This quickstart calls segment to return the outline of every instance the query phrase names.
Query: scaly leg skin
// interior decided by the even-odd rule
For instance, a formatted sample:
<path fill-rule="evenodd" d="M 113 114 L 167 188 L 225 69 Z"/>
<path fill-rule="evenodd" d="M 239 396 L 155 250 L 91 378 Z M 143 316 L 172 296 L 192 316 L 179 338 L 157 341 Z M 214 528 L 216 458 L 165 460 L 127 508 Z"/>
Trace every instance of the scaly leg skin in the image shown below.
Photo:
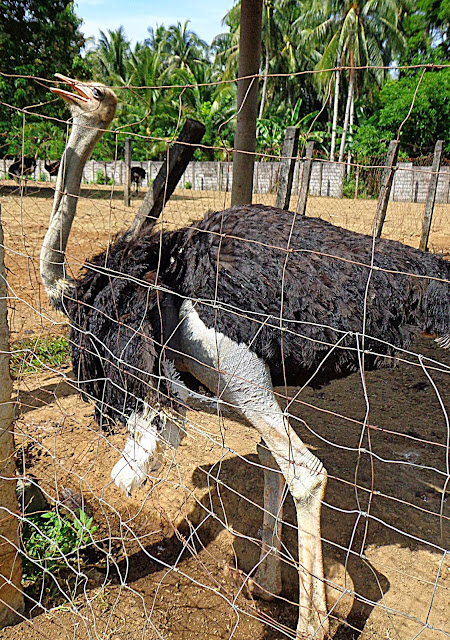
<path fill-rule="evenodd" d="M 285 484 L 284 478 L 265 442 L 261 440 L 257 447 L 259 457 L 264 473 L 264 507 L 261 557 L 255 577 L 249 581 L 249 587 L 253 595 L 257 596 L 267 601 L 271 600 L 276 596 L 280 594 L 282 589 L 280 556 L 283 507 L 283 492 Z"/>
<path fill-rule="evenodd" d="M 312 637 L 316 640 L 324 640 L 329 628 L 326 604 L 320 529 L 320 511 L 326 485 L 327 474 L 322 464 L 307 448 L 291 427 L 285 418 L 275 397 L 268 366 L 243 343 L 237 343 L 226 336 L 204 325 L 190 301 L 183 303 L 180 349 L 185 355 L 184 364 L 192 374 L 213 392 L 236 409 L 256 428 L 281 471 L 294 500 L 298 519 L 299 561 L 299 585 L 300 601 L 297 638 Z M 265 533 L 262 538 L 265 543 L 274 541 L 279 536 Z M 278 513 L 278 507 L 267 509 L 268 513 Z M 275 582 L 279 581 L 275 573 Z"/>
<path fill-rule="evenodd" d="M 271 425 L 263 424 L 260 415 L 257 427 L 285 477 L 289 489 L 293 497 L 297 515 L 299 550 L 299 615 L 297 631 L 298 638 L 312 637 L 316 640 L 323 640 L 328 632 L 328 623 L 320 530 L 320 520 L 321 504 L 325 491 L 327 474 L 321 462 L 311 453 L 285 420 L 282 428 L 271 419 Z M 280 409 L 280 418 L 283 418 Z"/>

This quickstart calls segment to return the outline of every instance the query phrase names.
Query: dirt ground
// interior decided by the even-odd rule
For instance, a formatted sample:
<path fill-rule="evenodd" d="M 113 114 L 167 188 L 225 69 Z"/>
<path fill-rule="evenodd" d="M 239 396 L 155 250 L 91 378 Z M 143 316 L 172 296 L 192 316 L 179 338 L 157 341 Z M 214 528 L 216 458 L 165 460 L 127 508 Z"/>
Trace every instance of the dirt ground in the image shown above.
<path fill-rule="evenodd" d="M 262 474 L 256 453 L 257 434 L 245 424 L 199 411 L 189 411 L 187 433 L 173 461 L 169 454 L 159 475 L 128 499 L 110 482 L 110 474 L 125 440 L 125 434 L 100 432 L 93 418 L 93 408 L 78 398 L 69 367 L 45 367 L 41 372 L 22 376 L 17 382 L 16 443 L 21 469 L 34 474 L 48 494 L 57 500 L 65 486 L 81 492 L 92 510 L 96 526 L 95 543 L 75 571 L 65 573 L 53 598 L 41 593 L 36 604 L 28 603 L 26 618 L 20 624 L 0 631 L 0 640 L 71 638 L 112 640 L 222 638 L 274 640 L 293 637 L 297 616 L 296 535 L 293 503 L 286 498 L 283 534 L 283 595 L 270 603 L 250 598 L 239 580 L 258 563 L 262 515 Z M 296 395 L 290 410 L 298 418 L 293 425 L 329 471 L 329 479 L 322 519 L 328 604 L 332 620 L 331 634 L 338 640 L 367 639 L 435 640 L 450 636 L 450 540 L 448 419 L 450 356 L 425 336 L 414 345 L 414 353 L 403 355 L 395 369 L 367 373 L 365 391 L 359 373 L 318 390 L 278 389 L 281 404 Z M 38 278 L 38 255 L 50 212 L 52 192 L 47 184 L 21 198 L 8 183 L 0 184 L 0 192 L 10 293 L 12 341 L 65 333 L 65 319 L 49 309 Z M 134 197 L 131 208 L 124 209 L 120 193 L 111 195 L 110 188 L 85 188 L 68 248 L 68 261 L 73 273 L 131 221 L 141 201 Z M 376 202 L 310 198 L 307 212 L 348 228 L 370 233 Z M 226 207 L 228 195 L 221 193 L 177 191 L 166 208 L 163 223 L 168 229 L 199 219 L 207 209 Z M 390 203 L 383 234 L 418 247 L 423 205 Z M 450 252 L 450 205 L 436 207 L 429 248 L 447 256 Z M 273 204 L 273 195 L 254 199 Z"/>

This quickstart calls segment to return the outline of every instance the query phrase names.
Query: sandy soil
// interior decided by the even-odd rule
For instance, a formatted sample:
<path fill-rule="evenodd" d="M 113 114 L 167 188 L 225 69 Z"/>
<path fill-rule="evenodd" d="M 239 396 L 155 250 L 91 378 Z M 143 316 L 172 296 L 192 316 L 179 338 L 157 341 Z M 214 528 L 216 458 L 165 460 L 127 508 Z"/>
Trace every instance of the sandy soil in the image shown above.
<path fill-rule="evenodd" d="M 118 640 L 211 638 L 264 639 L 292 638 L 297 615 L 296 536 L 292 501 L 287 497 L 285 511 L 282 597 L 267 603 L 247 597 L 234 567 L 250 573 L 258 561 L 262 515 L 262 475 L 256 454 L 257 433 L 237 420 L 191 411 L 188 415 L 188 430 L 174 461 L 168 455 L 161 474 L 127 500 L 108 478 L 125 440 L 124 432 L 109 434 L 98 431 L 91 406 L 77 397 L 69 367 L 47 369 L 17 380 L 16 444 L 21 468 L 34 474 L 51 497 L 57 499 L 64 486 L 82 492 L 94 514 L 96 547 L 84 556 L 79 568 L 60 577 L 60 592 L 51 598 L 45 592 L 39 599 L 43 606 L 28 606 L 26 621 L 0 632 L 0 640 L 62 638 Z M 414 347 L 426 360 L 410 354 L 396 369 L 368 373 L 365 398 L 359 373 L 319 390 L 303 389 L 291 407 L 299 433 L 325 464 L 330 476 L 322 518 L 328 603 L 332 613 L 332 632 L 338 640 L 363 639 L 441 639 L 450 635 L 450 556 L 442 550 L 449 549 L 450 525 L 448 482 L 448 424 L 441 404 L 448 410 L 450 356 L 424 337 Z M 23 198 L 0 185 L 0 191 L 11 301 L 12 340 L 65 332 L 64 319 L 48 309 L 39 283 L 37 259 L 53 196 L 48 186 Z M 135 199 L 129 210 L 106 189 L 84 189 L 68 251 L 70 267 L 75 274 L 86 257 L 102 249 L 107 241 L 130 222 L 140 203 Z M 370 232 L 376 202 L 310 199 L 308 213 L 359 231 Z M 178 191 L 165 211 L 164 225 L 181 225 L 201 217 L 205 209 L 225 206 L 226 194 Z M 387 235 L 417 247 L 423 205 L 390 204 L 385 229 Z M 429 246 L 442 253 L 450 252 L 450 206 L 437 207 Z M 299 390 L 279 388 L 281 404 Z M 370 408 L 365 428 L 366 397 Z"/>

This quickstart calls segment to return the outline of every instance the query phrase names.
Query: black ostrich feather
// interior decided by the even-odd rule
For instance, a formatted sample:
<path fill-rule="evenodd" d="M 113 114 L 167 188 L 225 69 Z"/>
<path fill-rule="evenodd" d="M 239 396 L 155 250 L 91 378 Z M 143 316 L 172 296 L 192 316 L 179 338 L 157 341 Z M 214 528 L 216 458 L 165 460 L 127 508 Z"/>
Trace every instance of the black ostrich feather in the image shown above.
<path fill-rule="evenodd" d="M 315 218 L 304 217 L 262 205 L 248 205 L 208 214 L 200 223 L 168 233 L 142 234 L 130 243 L 123 235 L 109 250 L 90 261 L 70 296 L 64 298 L 65 311 L 72 321 L 73 366 L 82 391 L 96 402 L 97 417 L 123 420 L 143 400 L 164 403 L 171 401 L 169 389 L 161 372 L 161 355 L 167 355 L 167 345 L 176 353 L 180 306 L 186 298 L 193 300 L 201 321 L 239 343 L 246 343 L 269 366 L 274 384 L 307 381 L 317 385 L 358 370 L 363 347 L 365 370 L 390 365 L 398 349 L 407 349 L 418 330 L 446 337 L 450 331 L 450 263 L 397 242 L 357 234 Z"/>

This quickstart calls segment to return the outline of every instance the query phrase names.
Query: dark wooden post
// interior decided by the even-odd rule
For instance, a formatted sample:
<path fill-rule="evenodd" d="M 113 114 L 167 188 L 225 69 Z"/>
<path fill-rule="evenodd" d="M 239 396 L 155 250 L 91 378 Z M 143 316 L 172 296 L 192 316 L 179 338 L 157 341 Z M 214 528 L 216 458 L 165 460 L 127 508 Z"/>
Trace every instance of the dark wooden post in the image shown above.
<path fill-rule="evenodd" d="M 421 238 L 419 248 L 424 251 L 427 251 L 429 235 L 431 227 L 432 218 L 434 207 L 438 182 L 443 144 L 443 140 L 438 140 L 435 146 L 432 167 L 432 173 L 430 179 L 425 206 L 423 225 Z"/>
<path fill-rule="evenodd" d="M 258 103 L 258 77 L 260 64 L 262 17 L 262 0 L 241 0 L 240 27 L 239 59 L 237 99 L 237 121 L 234 142 L 232 191 L 231 200 L 232 205 L 248 204 L 252 202 L 254 164 L 255 159 L 254 155 L 256 147 L 256 122 Z"/>
<path fill-rule="evenodd" d="M 128 237 L 135 237 L 143 226 L 153 227 L 157 219 L 176 187 L 192 157 L 195 150 L 202 139 L 206 129 L 203 124 L 195 120 L 187 119 L 176 142 L 168 151 L 168 157 L 164 161 L 145 197 L 133 222 L 127 232 Z M 195 181 L 195 175 L 192 180 Z"/>
<path fill-rule="evenodd" d="M 130 206 L 131 177 L 131 141 L 130 137 L 125 139 L 124 177 L 124 206 Z"/>
<path fill-rule="evenodd" d="M 357 199 L 358 197 L 359 186 L 360 172 L 360 165 L 358 164 L 356 168 L 355 185 L 354 199 Z"/>
<path fill-rule="evenodd" d="M 395 171 L 399 147 L 399 143 L 398 140 L 392 140 L 389 145 L 388 151 L 382 178 L 380 193 L 378 200 L 374 225 L 373 230 L 376 237 L 380 237 L 385 219 L 394 175 Z"/>
<path fill-rule="evenodd" d="M 289 208 L 296 159 L 298 148 L 300 129 L 296 127 L 287 127 L 286 129 L 282 153 L 281 164 L 278 188 L 276 202 L 276 207 L 281 209 L 288 210 Z"/>
<path fill-rule="evenodd" d="M 312 159 L 314 147 L 314 142 L 310 141 L 307 146 L 305 158 L 303 162 L 302 173 L 299 191 L 299 196 L 297 208 L 297 212 L 301 215 L 305 215 L 310 181 L 311 177 Z"/>
<path fill-rule="evenodd" d="M 11 400 L 12 383 L 10 375 L 9 362 L 9 332 L 7 318 L 7 291 L 4 258 L 4 242 L 0 207 L 0 628 L 17 623 L 21 618 L 19 614 L 24 610 L 24 601 L 21 584 L 22 572 L 20 557 L 18 553 L 19 543 L 19 527 L 18 518 L 14 515 L 18 508 L 16 493 L 16 483 L 13 432 L 13 404 Z"/>

